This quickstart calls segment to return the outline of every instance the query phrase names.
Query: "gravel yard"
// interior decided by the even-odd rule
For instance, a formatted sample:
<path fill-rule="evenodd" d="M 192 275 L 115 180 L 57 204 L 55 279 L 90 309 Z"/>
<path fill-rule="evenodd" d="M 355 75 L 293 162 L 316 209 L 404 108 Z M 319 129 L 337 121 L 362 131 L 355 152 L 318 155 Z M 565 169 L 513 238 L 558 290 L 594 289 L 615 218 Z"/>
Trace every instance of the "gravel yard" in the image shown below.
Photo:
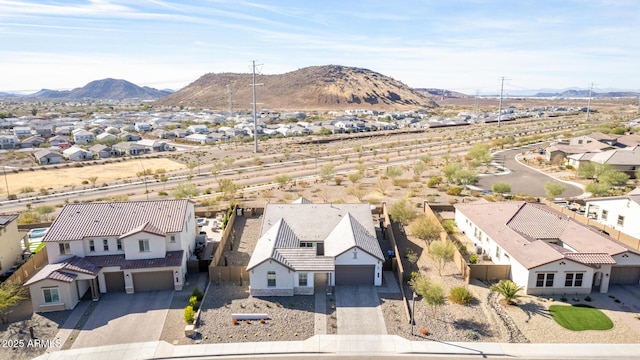
<path fill-rule="evenodd" d="M 229 245 L 227 245 L 222 257 L 220 265 L 224 265 L 225 257 L 228 266 L 246 266 L 248 263 L 252 253 L 261 234 L 259 234 L 262 220 L 262 216 L 255 216 L 251 217 L 237 216 L 234 222 L 232 235 L 229 240 L 233 242 L 233 249 L 229 251 Z"/>
<path fill-rule="evenodd" d="M 228 282 L 221 285 L 212 284 L 207 295 L 203 300 L 201 316 L 201 324 L 197 331 L 201 334 L 200 343 L 217 343 L 304 340 L 314 335 L 314 296 L 272 297 L 257 298 L 250 296 L 248 286 L 241 286 Z M 264 323 L 257 321 L 244 322 L 239 320 L 235 326 L 232 322 L 232 313 L 252 314 L 257 313 L 265 313 L 269 316 Z"/>

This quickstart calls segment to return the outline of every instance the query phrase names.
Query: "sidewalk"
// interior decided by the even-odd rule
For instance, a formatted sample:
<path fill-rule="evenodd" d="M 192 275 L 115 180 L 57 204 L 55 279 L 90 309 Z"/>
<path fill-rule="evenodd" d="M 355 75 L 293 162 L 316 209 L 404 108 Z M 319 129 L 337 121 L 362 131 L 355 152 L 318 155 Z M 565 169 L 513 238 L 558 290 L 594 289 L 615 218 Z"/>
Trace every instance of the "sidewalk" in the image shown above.
<path fill-rule="evenodd" d="M 519 344 L 497 343 L 468 343 L 462 342 L 410 341 L 394 335 L 318 335 L 303 341 L 245 343 L 235 343 L 174 346 L 165 342 L 152 342 L 70 350 L 48 353 L 36 358 L 40 360 L 76 358 L 89 360 L 108 359 L 119 359 L 124 360 L 178 357 L 257 355 L 307 354 L 364 355 L 429 354 L 463 356 L 475 355 L 480 356 L 506 356 L 524 358 L 570 359 L 577 358 L 627 359 L 640 353 L 640 344 Z"/>

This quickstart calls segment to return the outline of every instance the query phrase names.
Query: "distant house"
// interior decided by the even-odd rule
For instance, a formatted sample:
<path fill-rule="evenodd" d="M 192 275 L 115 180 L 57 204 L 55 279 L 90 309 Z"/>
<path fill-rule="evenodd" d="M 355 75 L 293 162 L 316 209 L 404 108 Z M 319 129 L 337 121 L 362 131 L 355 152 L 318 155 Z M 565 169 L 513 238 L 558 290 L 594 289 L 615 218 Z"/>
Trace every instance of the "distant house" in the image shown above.
<path fill-rule="evenodd" d="M 16 126 L 18 127 L 14 127 L 13 130 L 14 135 L 20 138 L 21 137 L 28 137 L 32 135 L 31 128 L 27 126 Z"/>
<path fill-rule="evenodd" d="M 80 161 L 93 159 L 93 155 L 88 151 L 83 149 L 76 146 L 71 146 L 63 151 L 63 157 L 69 160 L 70 161 Z"/>
<path fill-rule="evenodd" d="M 143 146 L 149 151 L 157 152 L 161 152 L 165 151 L 169 149 L 169 145 L 165 142 L 164 141 L 154 140 L 145 139 L 137 141 L 139 142 L 136 143 Z"/>
<path fill-rule="evenodd" d="M 0 216 L 0 273 L 5 274 L 7 270 L 14 266 L 17 261 L 21 259 L 22 248 L 21 247 L 21 242 L 25 235 L 24 233 L 20 234 L 18 230 L 18 214 L 4 214 Z"/>
<path fill-rule="evenodd" d="M 0 135 L 0 149 L 14 149 L 18 147 L 19 147 L 19 142 L 20 144 L 18 137 L 14 135 Z"/>
<path fill-rule="evenodd" d="M 192 134 L 185 137 L 185 140 L 201 144 L 210 144 L 215 143 L 218 139 L 212 135 L 210 134 Z"/>
<path fill-rule="evenodd" d="M 39 165 L 58 164 L 62 162 L 63 156 L 59 153 L 47 149 L 43 149 L 38 151 L 33 154 L 34 158 Z"/>
<path fill-rule="evenodd" d="M 111 157 L 112 153 L 112 149 L 109 147 L 101 144 L 97 144 L 90 147 L 89 150 L 94 156 L 100 159 L 108 158 Z"/>
<path fill-rule="evenodd" d="M 117 128 L 113 126 L 109 126 L 105 128 L 104 132 L 116 135 L 120 133 L 120 129 Z"/>
<path fill-rule="evenodd" d="M 611 169 L 623 172 L 634 178 L 636 170 L 640 169 L 640 147 L 634 147 L 632 148 L 625 148 L 617 150 L 610 150 L 594 154 L 591 158 L 590 161 L 595 163 L 608 165 Z"/>
<path fill-rule="evenodd" d="M 142 122 L 138 122 L 140 123 L 135 123 L 134 127 L 136 132 L 148 132 L 153 130 L 153 129 L 150 123 Z"/>
<path fill-rule="evenodd" d="M 615 146 L 617 142 L 617 136 L 602 133 L 598 132 L 593 132 L 588 134 L 577 136 L 569 139 L 569 145 L 584 145 L 592 143 L 597 142 L 611 146 Z"/>
<path fill-rule="evenodd" d="M 640 252 L 601 233 L 543 204 L 522 202 L 504 202 L 455 204 L 455 221 L 457 226 L 476 246 L 476 250 L 497 264 L 510 266 L 510 278 L 518 285 L 524 287 L 524 292 L 531 295 L 552 294 L 588 294 L 594 291 L 607 294 L 610 284 L 640 284 Z"/>
<path fill-rule="evenodd" d="M 194 124 L 187 127 L 187 130 L 194 134 L 205 134 L 209 133 L 209 130 L 207 126 L 205 125 L 198 124 Z"/>
<path fill-rule="evenodd" d="M 53 135 L 53 131 L 51 126 L 37 126 L 39 127 L 34 127 L 34 130 L 35 134 L 45 138 L 51 137 Z"/>
<path fill-rule="evenodd" d="M 124 132 L 124 131 L 117 135 L 119 139 L 130 142 L 133 141 L 138 141 L 142 138 L 138 135 L 137 135 L 126 132 Z"/>
<path fill-rule="evenodd" d="M 69 139 L 68 137 L 60 135 L 57 135 L 50 138 L 49 139 L 49 144 L 54 147 L 60 147 L 61 144 L 62 146 L 63 147 L 68 147 L 70 146 Z"/>
<path fill-rule="evenodd" d="M 307 200 L 301 199 L 294 204 L 266 204 L 260 235 L 246 269 L 250 272 L 250 291 L 253 296 L 277 296 L 312 295 L 316 286 L 324 290 L 326 286 L 343 285 L 363 285 L 380 286 L 382 282 L 382 265 L 384 257 L 376 236 L 371 210 L 368 204 L 312 204 Z"/>
<path fill-rule="evenodd" d="M 20 146 L 22 148 L 34 148 L 38 147 L 44 143 L 45 143 L 45 139 L 40 136 L 35 135 L 26 138 L 21 141 Z"/>
<path fill-rule="evenodd" d="M 146 147 L 132 142 L 121 142 L 116 144 L 112 146 L 113 153 L 119 156 L 130 155 L 141 155 L 147 153 L 148 151 Z"/>
<path fill-rule="evenodd" d="M 57 126 L 55 129 L 55 134 L 57 135 L 61 135 L 70 136 L 72 132 L 75 128 L 75 126 L 71 125 L 60 125 L 62 126 Z"/>
<path fill-rule="evenodd" d="M 115 135 L 111 133 L 107 132 L 104 132 L 96 136 L 96 138 L 98 141 L 105 142 L 114 142 L 118 141 L 118 137 Z"/>
<path fill-rule="evenodd" d="M 83 129 L 76 129 L 72 131 L 72 133 L 73 141 L 77 144 L 87 144 L 92 142 L 95 141 L 95 135 L 92 133 Z"/>

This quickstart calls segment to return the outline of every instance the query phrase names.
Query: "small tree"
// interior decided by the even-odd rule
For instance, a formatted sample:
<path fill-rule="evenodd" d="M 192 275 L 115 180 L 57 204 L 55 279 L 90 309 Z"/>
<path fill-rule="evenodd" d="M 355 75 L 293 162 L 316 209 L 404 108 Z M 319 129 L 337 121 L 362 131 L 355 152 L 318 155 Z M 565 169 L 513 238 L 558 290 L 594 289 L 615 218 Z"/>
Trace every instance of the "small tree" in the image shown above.
<path fill-rule="evenodd" d="M 503 182 L 498 182 L 492 185 L 492 191 L 499 194 L 511 193 L 511 186 L 509 183 Z"/>
<path fill-rule="evenodd" d="M 363 176 L 362 173 L 358 172 L 354 172 L 356 173 L 350 173 L 348 176 L 349 181 L 351 181 L 354 185 L 359 181 L 361 180 Z"/>
<path fill-rule="evenodd" d="M 437 310 L 440 306 L 444 305 L 446 300 L 445 292 L 443 286 L 440 284 L 434 283 L 430 283 L 428 287 L 426 292 L 422 295 L 424 302 L 431 308 L 432 312 L 432 316 L 435 317 Z"/>
<path fill-rule="evenodd" d="M 499 283 L 491 286 L 490 289 L 497 292 L 503 296 L 505 300 L 508 304 L 513 304 L 513 300 L 514 300 L 522 296 L 517 293 L 525 288 L 521 286 L 519 286 L 511 280 L 500 280 Z"/>
<path fill-rule="evenodd" d="M 351 195 L 352 195 L 358 199 L 358 201 L 362 202 L 367 193 L 367 191 L 359 186 L 355 185 L 351 187 L 346 191 Z"/>
<path fill-rule="evenodd" d="M 323 166 L 320 170 L 320 177 L 321 177 L 323 181 L 327 182 L 334 178 L 335 172 L 334 170 L 335 168 L 333 164 L 328 164 Z"/>
<path fill-rule="evenodd" d="M 89 182 L 92 184 L 92 188 L 95 188 L 95 185 L 98 179 L 98 177 L 96 176 L 92 176 L 88 178 Z"/>
<path fill-rule="evenodd" d="M 449 182 L 453 182 L 454 176 L 455 173 L 461 170 L 462 170 L 462 164 L 459 162 L 450 162 L 452 163 L 448 163 L 443 167 L 442 172 Z"/>
<path fill-rule="evenodd" d="M 489 163 L 493 158 L 490 152 L 489 145 L 482 143 L 478 143 L 469 150 L 467 154 L 467 159 L 476 161 L 482 164 Z"/>
<path fill-rule="evenodd" d="M 605 183 L 616 186 L 621 186 L 626 184 L 629 179 L 629 175 L 619 171 L 612 170 L 608 170 L 603 173 L 598 177 L 598 182 Z"/>
<path fill-rule="evenodd" d="M 610 185 L 606 183 L 590 183 L 586 185 L 585 190 L 586 192 L 590 193 L 594 196 L 604 196 L 608 195 L 611 185 Z"/>
<path fill-rule="evenodd" d="M 191 183 L 181 183 L 183 184 L 178 184 L 174 190 L 173 193 L 174 198 L 179 199 L 188 198 L 198 196 L 199 192 L 195 184 Z"/>
<path fill-rule="evenodd" d="M 562 194 L 566 189 L 565 185 L 559 182 L 555 182 L 549 181 L 545 183 L 545 189 L 547 197 L 547 198 L 552 199 L 556 198 Z"/>
<path fill-rule="evenodd" d="M 291 176 L 284 174 L 280 175 L 277 175 L 274 180 L 283 188 L 285 188 L 293 179 Z"/>
<path fill-rule="evenodd" d="M 5 282 L 0 285 L 0 317 L 2 320 L 3 325 L 8 322 L 8 310 L 12 307 L 16 305 L 21 301 L 27 298 L 27 289 L 19 283 Z"/>
<path fill-rule="evenodd" d="M 226 200 L 233 199 L 238 188 L 236 184 L 230 179 L 223 179 L 218 182 L 218 190 L 216 191 L 223 193 L 223 195 Z"/>
<path fill-rule="evenodd" d="M 441 230 L 435 221 L 425 216 L 421 216 L 414 221 L 411 225 L 411 234 L 416 237 L 424 241 L 428 244 L 431 244 L 432 242 L 440 239 Z"/>
<path fill-rule="evenodd" d="M 414 164 L 413 169 L 414 175 L 419 176 L 421 176 L 423 172 L 427 170 L 428 168 L 428 166 L 423 162 L 421 161 Z"/>
<path fill-rule="evenodd" d="M 392 179 L 395 179 L 402 175 L 402 171 L 403 172 L 401 168 L 393 166 L 390 166 L 386 168 L 385 173 L 386 176 Z"/>
<path fill-rule="evenodd" d="M 389 184 L 387 181 L 383 180 L 378 180 L 374 185 L 375 189 L 383 196 L 387 194 L 387 189 L 388 191 Z"/>
<path fill-rule="evenodd" d="M 390 207 L 389 213 L 393 219 L 393 220 L 398 222 L 405 226 L 407 225 L 417 217 L 417 213 L 415 209 L 414 210 L 406 200 L 402 199 L 402 200 L 396 202 Z"/>
<path fill-rule="evenodd" d="M 453 260 L 453 258 L 455 251 L 455 247 L 452 242 L 448 241 L 433 241 L 429 246 L 429 257 L 433 259 L 437 263 L 438 267 L 438 272 L 440 276 L 445 264 Z"/>
<path fill-rule="evenodd" d="M 479 180 L 479 176 L 477 172 L 472 170 L 461 169 L 453 173 L 452 178 L 457 184 L 464 185 L 471 185 L 476 184 Z"/>

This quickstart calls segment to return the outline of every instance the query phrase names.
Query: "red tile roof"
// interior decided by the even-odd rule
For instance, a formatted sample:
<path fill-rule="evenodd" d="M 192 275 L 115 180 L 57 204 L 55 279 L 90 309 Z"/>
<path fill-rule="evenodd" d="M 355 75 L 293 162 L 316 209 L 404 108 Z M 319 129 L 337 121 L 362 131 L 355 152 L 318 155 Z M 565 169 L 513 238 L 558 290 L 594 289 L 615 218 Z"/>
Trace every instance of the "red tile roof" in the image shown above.
<path fill-rule="evenodd" d="M 143 201 L 75 204 L 68 204 L 62 210 L 43 239 L 46 242 L 81 240 L 87 237 L 114 236 L 121 236 L 141 227 L 157 232 L 166 233 L 174 233 L 182 231 L 188 205 L 188 200 L 162 200 L 158 201 Z"/>
<path fill-rule="evenodd" d="M 603 253 L 566 253 L 565 256 L 568 259 L 585 264 L 589 265 L 596 264 L 616 264 L 616 262 L 610 255 Z"/>

